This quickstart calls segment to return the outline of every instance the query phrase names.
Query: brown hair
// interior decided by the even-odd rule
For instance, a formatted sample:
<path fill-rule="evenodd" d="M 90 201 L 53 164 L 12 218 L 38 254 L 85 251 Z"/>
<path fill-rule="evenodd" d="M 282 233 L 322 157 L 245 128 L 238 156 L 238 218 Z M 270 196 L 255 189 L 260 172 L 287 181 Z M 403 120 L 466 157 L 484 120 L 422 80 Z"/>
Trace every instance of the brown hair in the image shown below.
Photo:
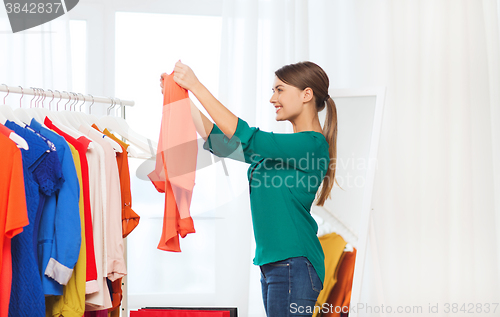
<path fill-rule="evenodd" d="M 317 205 L 322 206 L 327 198 L 331 197 L 331 190 L 334 184 L 335 178 L 337 154 L 337 117 L 336 106 L 333 100 L 328 94 L 329 80 L 327 75 L 323 69 L 313 62 L 306 61 L 293 64 L 286 65 L 276 71 L 275 75 L 282 81 L 299 89 L 303 90 L 309 87 L 313 90 L 313 95 L 315 99 L 316 109 L 319 112 L 325 108 L 325 102 L 327 107 L 327 113 L 324 125 L 324 135 L 329 145 L 329 149 L 330 163 L 325 177 L 323 180 L 319 197 L 317 195 Z"/>

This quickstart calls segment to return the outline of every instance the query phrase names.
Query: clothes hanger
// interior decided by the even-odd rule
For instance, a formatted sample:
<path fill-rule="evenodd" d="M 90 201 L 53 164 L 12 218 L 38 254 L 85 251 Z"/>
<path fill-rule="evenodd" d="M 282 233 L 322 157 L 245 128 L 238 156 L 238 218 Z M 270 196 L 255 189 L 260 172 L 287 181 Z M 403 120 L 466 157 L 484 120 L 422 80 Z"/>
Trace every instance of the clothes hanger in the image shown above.
<path fill-rule="evenodd" d="M 74 128 L 77 132 L 78 131 L 81 124 L 76 118 L 74 111 L 71 110 L 71 107 L 75 105 L 79 100 L 77 95 L 73 92 L 69 92 L 70 96 L 69 106 L 69 110 L 66 110 L 66 107 L 67 103 L 65 106 L 65 110 L 60 112 L 60 116 L 62 116 L 67 123 L 68 127 Z M 71 95 L 73 95 L 75 99 L 71 99 Z"/>
<path fill-rule="evenodd" d="M 134 147 L 129 144 L 129 146 L 127 148 L 127 152 L 129 156 L 136 158 L 143 158 L 143 155 L 142 155 L 136 151 Z M 104 129 L 102 129 L 96 124 L 100 131 L 104 131 Z M 120 106 L 123 106 L 121 102 L 121 99 L 120 102 Z M 114 139 L 110 138 L 108 138 L 112 140 Z M 108 113 L 109 115 L 109 112 Z"/>
<path fill-rule="evenodd" d="M 85 105 L 86 102 L 85 95 L 84 95 L 80 93 L 82 95 L 83 99 L 83 103 L 79 106 L 79 110 L 78 114 L 81 121 L 84 123 L 91 125 L 93 124 L 91 117 L 87 114 L 82 111 L 82 106 Z"/>
<path fill-rule="evenodd" d="M 7 85 L 5 84 L 1 84 L 6 86 L 8 91 L 7 95 L 4 98 L 4 104 L 0 106 L 0 111 L 6 119 L 14 122 L 19 125 L 23 126 L 23 122 L 17 116 L 14 112 L 11 107 L 5 104 L 5 99 L 8 95 L 10 93 Z M 21 86 L 18 87 L 20 87 L 22 91 L 22 95 L 20 99 L 20 108 L 21 106 L 21 101 L 24 95 L 23 90 Z"/>
<path fill-rule="evenodd" d="M 50 115 L 47 116 L 58 128 L 72 137 L 76 139 L 81 138 L 79 137 L 84 137 L 88 140 L 88 137 L 79 131 L 74 129 L 68 121 L 67 121 L 65 116 L 59 111 L 51 112 L 50 111 Z M 62 91 L 67 93 L 69 97 L 69 101 L 64 105 L 66 110 L 69 102 L 72 101 L 71 95 L 67 91 Z M 93 149 L 94 147 L 92 140 L 89 139 L 90 142 L 87 149 Z M 57 110 L 59 110 L 58 105 L 59 101 L 57 105 Z M 60 98 L 62 99 L 62 93 Z"/>
<path fill-rule="evenodd" d="M 7 119 L 0 111 L 0 133 L 4 134 L 6 136 L 17 144 L 18 148 L 22 148 L 26 150 L 29 150 L 29 146 L 25 139 L 20 136 L 3 125 L 6 123 Z M 4 98 L 4 103 L 5 105 L 5 100 L 7 96 L 8 96 L 10 92 L 7 85 L 3 84 L 7 87 L 7 94 Z M 12 112 L 12 110 L 9 106 L 5 106 L 8 107 Z"/>
<path fill-rule="evenodd" d="M 42 121 L 48 114 L 49 111 L 43 107 L 43 103 L 46 97 L 46 94 L 44 89 L 39 88 L 35 88 L 35 89 L 39 90 L 37 89 L 41 90 L 41 97 L 42 95 L 41 102 L 41 107 L 38 103 L 37 105 L 38 98 L 35 102 L 35 106 L 33 109 L 34 118 L 38 121 Z"/>
<path fill-rule="evenodd" d="M 3 125 L 4 121 L 0 126 L 0 133 L 3 134 L 17 144 L 18 148 L 21 148 L 25 150 L 29 150 L 29 148 L 28 144 L 25 139 L 20 136 Z"/>
<path fill-rule="evenodd" d="M 88 117 L 90 122 L 88 123 L 96 124 L 100 130 L 102 130 L 98 123 L 99 123 L 99 120 L 97 116 L 91 114 L 91 109 L 94 104 L 94 98 L 93 96 L 89 94 L 89 95 L 92 99 L 92 103 L 89 107 L 89 112 Z"/>
<path fill-rule="evenodd" d="M 7 121 L 7 118 L 4 117 L 0 111 L 0 122 L 2 125 L 6 123 L 5 122 Z"/>
<path fill-rule="evenodd" d="M 34 95 L 33 97 L 30 101 L 30 107 L 26 109 L 24 109 L 20 108 L 13 111 L 18 115 L 18 116 L 21 120 L 27 123 L 31 121 L 32 118 L 38 119 L 36 115 L 36 110 L 37 102 L 39 98 L 39 89 L 34 87 L 29 87 L 34 91 Z M 33 99 L 34 101 L 36 97 L 37 100 L 35 102 L 35 108 L 33 108 Z"/>
<path fill-rule="evenodd" d="M 94 130 L 100 134 L 108 143 L 110 143 L 116 153 L 122 153 L 123 151 L 122 147 L 115 141 L 97 130 L 95 130 L 92 126 L 85 122 L 81 124 L 79 124 L 85 126 L 90 129 Z"/>
<path fill-rule="evenodd" d="M 99 122 L 102 127 L 105 127 L 109 130 L 117 133 L 121 136 L 126 139 L 132 144 L 136 146 L 140 149 L 146 153 L 139 153 L 134 157 L 143 158 L 150 158 L 155 156 L 155 150 L 157 147 L 156 143 L 132 130 L 124 119 L 120 117 L 109 116 L 109 110 L 108 112 L 108 116 L 104 116 L 99 118 Z M 120 100 L 120 106 L 123 107 L 123 106 Z"/>
<path fill-rule="evenodd" d="M 24 122 L 23 127 L 30 122 L 31 122 L 32 117 L 36 119 L 36 111 L 37 110 L 33 108 L 33 101 L 36 97 L 35 106 L 36 109 L 37 101 L 38 101 L 41 94 L 39 96 L 39 89 L 34 87 L 29 87 L 35 92 L 34 96 L 30 101 L 30 107 L 26 109 L 25 109 L 21 107 L 17 109 L 14 110 L 14 112 L 19 119 Z"/>
<path fill-rule="evenodd" d="M 347 243 L 344 249 L 344 252 L 352 252 L 354 251 L 353 246 L 349 243 Z"/>

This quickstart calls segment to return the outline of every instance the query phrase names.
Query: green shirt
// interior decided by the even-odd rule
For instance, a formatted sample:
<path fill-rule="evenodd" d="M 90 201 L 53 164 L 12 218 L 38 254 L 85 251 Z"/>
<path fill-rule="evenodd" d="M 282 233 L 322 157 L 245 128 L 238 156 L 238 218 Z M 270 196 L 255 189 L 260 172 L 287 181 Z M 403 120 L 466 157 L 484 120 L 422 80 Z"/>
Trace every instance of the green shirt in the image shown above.
<path fill-rule="evenodd" d="M 239 118 L 234 136 L 230 139 L 214 124 L 213 128 L 202 147 L 219 157 L 226 157 L 251 164 L 246 172 L 249 181 L 250 201 L 256 248 L 253 264 L 262 265 L 293 257 L 306 256 L 311 263 L 323 283 L 325 275 L 324 256 L 322 247 L 317 236 L 318 225 L 309 212 L 317 191 L 326 174 L 330 160 L 329 153 L 329 144 L 321 133 L 314 131 L 304 131 L 296 133 L 277 133 L 261 131 L 258 127 L 250 127 L 246 121 Z"/>

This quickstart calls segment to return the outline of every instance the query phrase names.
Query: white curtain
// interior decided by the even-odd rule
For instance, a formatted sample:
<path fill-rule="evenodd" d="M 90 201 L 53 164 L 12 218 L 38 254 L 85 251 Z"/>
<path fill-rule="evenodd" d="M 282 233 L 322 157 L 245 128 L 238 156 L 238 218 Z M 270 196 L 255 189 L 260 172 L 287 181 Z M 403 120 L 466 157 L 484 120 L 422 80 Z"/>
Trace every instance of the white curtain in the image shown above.
<path fill-rule="evenodd" d="M 5 10 L 0 10 L 0 84 L 4 83 L 9 86 L 22 86 L 23 89 L 32 87 L 70 91 L 72 87 L 71 49 L 69 20 L 66 14 L 52 21 L 24 31 L 13 34 L 11 30 L 10 24 Z M 20 94 L 10 94 L 6 100 L 6 104 L 19 106 Z M 23 105 L 28 107 L 33 96 L 23 96 L 22 101 Z M 44 103 L 46 107 L 51 98 L 48 97 Z"/>
<path fill-rule="evenodd" d="M 228 0 L 224 2 L 220 100 L 237 115 L 266 131 L 291 132 L 291 125 L 274 120 L 274 110 L 269 102 L 274 71 L 285 64 L 308 60 L 318 63 L 329 75 L 331 89 L 387 86 L 373 200 L 372 229 L 360 302 L 379 308 L 391 305 L 394 314 L 398 306 L 421 306 L 420 316 L 432 306 L 438 305 L 438 315 L 445 316 L 447 307 L 454 316 L 466 315 L 460 308 L 486 311 L 489 302 L 491 312 L 500 295 L 500 271 L 500 135 L 500 68 L 499 1 L 491 0 L 357 0 L 353 1 L 327 0 Z M 249 316 L 264 316 L 257 270 L 251 266 L 249 270 Z M 381 316 L 386 314 L 359 310 L 359 316 Z M 242 215 L 250 212 L 246 201 L 237 210 Z M 375 247 L 379 253 L 370 252 Z"/>

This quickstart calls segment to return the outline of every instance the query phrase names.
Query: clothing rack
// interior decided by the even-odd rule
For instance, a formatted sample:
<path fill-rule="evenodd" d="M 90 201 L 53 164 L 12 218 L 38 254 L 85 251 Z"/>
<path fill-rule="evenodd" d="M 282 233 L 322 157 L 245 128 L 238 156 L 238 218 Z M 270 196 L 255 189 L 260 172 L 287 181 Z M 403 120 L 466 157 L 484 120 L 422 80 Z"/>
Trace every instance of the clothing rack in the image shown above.
<path fill-rule="evenodd" d="M 50 97 L 73 100 L 75 99 L 70 95 L 72 94 L 76 96 L 80 95 L 84 96 L 83 100 L 88 101 L 93 101 L 98 103 L 111 104 L 116 104 L 118 103 L 123 106 L 134 106 L 135 102 L 130 100 L 122 100 L 118 98 L 114 98 L 97 96 L 88 95 L 86 100 L 85 95 L 81 93 L 67 92 L 66 91 L 60 92 L 57 90 L 46 90 L 39 88 L 33 87 L 27 88 L 23 88 L 20 86 L 8 86 L 4 84 L 0 84 L 0 91 L 10 93 L 39 96 L 41 94 L 45 96 L 50 93 Z M 58 92 L 57 96 L 55 92 Z M 115 101 L 118 100 L 118 102 Z"/>
<path fill-rule="evenodd" d="M 122 100 L 118 98 L 95 96 L 89 94 L 85 95 L 81 93 L 77 93 L 64 91 L 61 92 L 57 90 L 53 91 L 49 89 L 45 90 L 37 87 L 24 88 L 20 86 L 9 86 L 5 84 L 0 84 L 0 91 L 8 93 L 4 97 L 3 101 L 0 97 L 0 105 L 5 103 L 5 98 L 11 93 L 26 95 L 31 95 L 41 97 L 43 95 L 42 106 L 46 96 L 52 97 L 51 101 L 56 98 L 82 102 L 88 102 L 93 101 L 89 108 L 89 114 L 93 104 L 95 103 L 108 104 L 112 104 L 107 110 L 109 116 L 109 111 L 117 105 L 121 106 L 120 113 L 121 118 L 125 119 L 125 106 L 134 106 L 135 102 L 131 100 Z M 120 308 L 122 316 L 128 314 L 128 308 L 127 275 L 122 278 L 122 299 Z M 124 247 L 124 258 L 126 264 L 127 262 L 127 240 L 123 239 Z M 83 96 L 83 99 L 78 98 L 78 96 Z M 82 105 L 78 105 L 80 109 L 83 104 Z M 54 94 L 58 91 L 58 95 Z M 59 111 L 57 107 L 55 111 Z M 70 111 L 71 109 L 72 103 L 70 106 Z"/>

